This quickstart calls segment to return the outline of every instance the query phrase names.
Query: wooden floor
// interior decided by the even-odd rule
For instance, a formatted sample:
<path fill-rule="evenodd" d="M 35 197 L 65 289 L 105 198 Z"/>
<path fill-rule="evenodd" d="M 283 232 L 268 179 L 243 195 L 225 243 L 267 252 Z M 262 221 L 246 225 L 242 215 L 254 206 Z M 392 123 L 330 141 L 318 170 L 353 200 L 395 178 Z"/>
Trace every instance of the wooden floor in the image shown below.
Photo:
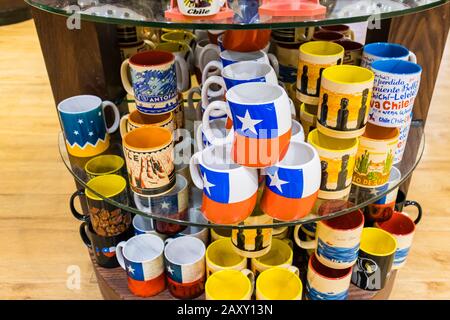
<path fill-rule="evenodd" d="M 32 21 L 0 28 L 0 96 L 2 100 L 0 122 L 0 299 L 97 299 L 101 298 L 86 250 L 78 235 L 79 224 L 71 217 L 68 207 L 69 196 L 74 190 L 73 181 L 59 157 L 57 147 L 57 135 L 59 128 L 54 103 L 36 33 Z M 425 209 L 424 218 L 418 228 L 413 248 L 407 264 L 399 274 L 392 297 L 396 299 L 450 299 L 450 216 L 449 195 L 450 149 L 447 144 L 450 133 L 450 47 L 448 46 L 442 65 L 427 125 L 427 144 L 424 157 L 414 175 L 409 198 L 420 201 Z M 80 289 L 73 288 L 70 276 L 77 267 L 80 272 Z"/>

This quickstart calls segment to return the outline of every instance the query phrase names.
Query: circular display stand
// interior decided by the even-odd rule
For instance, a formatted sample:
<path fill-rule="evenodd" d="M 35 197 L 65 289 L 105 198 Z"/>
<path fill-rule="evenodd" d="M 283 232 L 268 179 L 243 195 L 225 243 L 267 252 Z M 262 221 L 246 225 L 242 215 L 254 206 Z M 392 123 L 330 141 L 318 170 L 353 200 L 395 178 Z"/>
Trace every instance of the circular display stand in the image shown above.
<path fill-rule="evenodd" d="M 126 272 L 121 267 L 109 269 L 100 267 L 96 262 L 94 257 L 90 251 L 90 258 L 93 265 L 99 288 L 104 299 L 107 300 L 176 300 L 167 289 L 161 293 L 155 296 L 147 298 L 138 297 L 132 294 L 128 289 Z M 395 269 L 386 284 L 385 289 L 378 291 L 368 291 L 362 290 L 351 284 L 350 285 L 348 300 L 387 300 L 391 294 L 397 273 Z M 203 300 L 204 298 L 204 294 L 196 299 Z"/>

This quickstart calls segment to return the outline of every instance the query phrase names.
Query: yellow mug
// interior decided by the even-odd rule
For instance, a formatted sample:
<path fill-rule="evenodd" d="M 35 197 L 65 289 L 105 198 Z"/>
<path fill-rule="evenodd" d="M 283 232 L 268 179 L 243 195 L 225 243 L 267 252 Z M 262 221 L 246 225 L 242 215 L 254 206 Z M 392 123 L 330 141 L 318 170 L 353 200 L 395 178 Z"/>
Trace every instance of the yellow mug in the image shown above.
<path fill-rule="evenodd" d="M 298 268 L 291 266 L 288 268 L 279 268 L 277 267 L 268 269 L 260 274 L 256 282 L 256 300 L 301 300 L 303 287 L 302 283 L 299 277 L 299 273 Z"/>
<path fill-rule="evenodd" d="M 311 105 L 307 105 L 303 102 L 300 107 L 300 120 L 305 136 L 307 137 L 310 132 L 316 128 L 317 116 L 317 106 Z"/>
<path fill-rule="evenodd" d="M 256 258 L 251 258 L 251 269 L 256 277 L 261 273 L 268 269 L 275 267 L 288 268 L 292 266 L 293 258 L 293 251 L 289 245 L 287 241 L 276 239 L 274 238 L 269 252 L 263 256 Z"/>
<path fill-rule="evenodd" d="M 222 239 L 227 239 L 227 238 L 231 239 L 232 229 L 222 229 L 216 228 L 218 229 L 212 229 L 210 230 L 211 236 L 211 241 L 213 242 Z"/>
<path fill-rule="evenodd" d="M 120 121 L 120 133 L 122 137 L 127 133 L 135 129 L 146 126 L 153 126 L 167 128 L 172 134 L 175 128 L 174 113 L 170 112 L 165 114 L 144 114 L 138 111 L 139 110 L 135 110 L 130 113 L 123 116 Z"/>
<path fill-rule="evenodd" d="M 179 31 L 174 31 L 165 33 L 161 36 L 161 40 L 164 42 L 171 42 L 184 43 L 191 47 L 195 43 L 196 37 L 193 33 L 188 31 L 181 30 Z"/>
<path fill-rule="evenodd" d="M 246 269 L 240 271 L 228 269 L 219 271 L 210 276 L 206 281 L 205 288 L 205 294 L 206 300 L 250 300 L 254 290 L 254 275 L 250 270 Z"/>
<path fill-rule="evenodd" d="M 247 265 L 247 258 L 240 256 L 233 250 L 233 246 L 230 238 L 225 238 L 213 242 L 209 245 L 206 251 L 206 263 L 207 277 L 211 276 L 212 274 L 221 270 L 230 269 L 237 270 L 239 271 L 245 269 Z"/>
<path fill-rule="evenodd" d="M 95 157 L 88 161 L 85 166 L 85 170 L 88 180 L 92 179 L 98 176 L 107 175 L 111 174 L 122 175 L 122 170 L 124 166 L 125 162 L 123 158 L 117 155 L 102 155 Z"/>

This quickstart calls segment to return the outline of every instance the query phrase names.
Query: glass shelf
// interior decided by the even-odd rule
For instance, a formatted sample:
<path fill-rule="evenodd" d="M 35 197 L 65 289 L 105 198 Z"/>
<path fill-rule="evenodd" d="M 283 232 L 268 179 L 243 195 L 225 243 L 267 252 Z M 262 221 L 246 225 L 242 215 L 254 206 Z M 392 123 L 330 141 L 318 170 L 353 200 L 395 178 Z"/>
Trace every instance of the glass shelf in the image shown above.
<path fill-rule="evenodd" d="M 341 209 L 323 216 L 311 214 L 299 220 L 287 222 L 281 222 L 275 221 L 271 224 L 266 224 L 258 227 L 273 227 L 276 228 L 308 223 L 340 216 L 366 206 L 378 200 L 407 180 L 414 170 L 419 162 L 424 151 L 425 141 L 422 122 L 419 120 L 412 123 L 403 159 L 396 167 L 400 170 L 402 176 L 400 181 L 395 185 L 390 186 L 388 190 L 382 191 L 373 189 L 372 193 L 362 192 L 357 186 L 352 186 L 349 199 L 354 204 L 347 208 Z M 259 225 L 228 225 L 210 224 L 203 216 L 200 210 L 202 198 L 202 191 L 191 184 L 188 189 L 189 205 L 188 214 L 183 217 L 171 218 L 161 212 L 155 212 L 149 213 L 137 209 L 134 203 L 134 197 L 131 191 L 126 203 L 120 203 L 104 197 L 93 190 L 90 191 L 115 206 L 132 213 L 148 217 L 159 221 L 183 225 L 225 229 L 242 229 L 255 228 Z M 59 151 L 63 161 L 68 170 L 81 185 L 82 187 L 87 188 L 87 184 L 88 178 L 84 170 L 85 163 L 92 158 L 79 158 L 69 155 L 66 149 L 63 133 L 59 134 Z M 195 111 L 185 107 L 185 128 L 193 138 Z M 120 138 L 112 137 L 116 142 L 111 144 L 110 148 L 102 154 L 116 154 L 123 157 Z M 188 163 L 176 166 L 177 173 L 186 172 L 189 168 Z M 327 201 L 318 199 L 316 206 L 321 205 Z M 194 154 L 194 141 L 192 138 L 191 149 L 191 154 Z M 186 153 L 180 155 L 186 157 Z M 141 201 L 147 198 L 141 197 Z"/>
<path fill-rule="evenodd" d="M 268 29 L 337 24 L 367 21 L 371 15 L 378 15 L 382 19 L 404 15 L 429 9 L 445 3 L 449 0 L 320 0 L 321 4 L 326 7 L 326 13 L 314 16 L 301 16 L 280 17 L 260 16 L 257 21 L 247 24 L 242 22 L 238 15 L 222 20 L 203 20 L 178 21 L 169 20 L 164 17 L 164 13 L 170 6 L 170 0 L 26 0 L 26 2 L 35 7 L 50 12 L 66 16 L 70 16 L 75 13 L 80 13 L 83 20 L 106 23 L 121 24 L 152 27 L 199 29 Z"/>

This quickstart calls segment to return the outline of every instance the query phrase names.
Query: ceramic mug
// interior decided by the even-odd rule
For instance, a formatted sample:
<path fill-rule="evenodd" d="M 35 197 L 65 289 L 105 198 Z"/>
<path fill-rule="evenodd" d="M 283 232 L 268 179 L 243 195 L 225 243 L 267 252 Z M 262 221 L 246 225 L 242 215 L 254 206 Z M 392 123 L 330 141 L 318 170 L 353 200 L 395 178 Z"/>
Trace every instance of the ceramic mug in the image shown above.
<path fill-rule="evenodd" d="M 128 205 L 127 185 L 125 180 L 122 176 L 116 175 L 103 175 L 94 178 L 87 182 L 85 191 L 77 191 L 70 197 L 70 208 L 74 217 L 82 221 L 87 221 L 89 217 L 94 231 L 100 236 L 108 237 L 120 234 L 127 230 L 131 224 L 131 214 L 128 212 L 104 200 L 106 198 L 124 205 Z M 74 205 L 75 197 L 86 195 L 89 216 L 85 216 L 76 210 Z"/>
<path fill-rule="evenodd" d="M 299 54 L 298 51 L 300 44 L 295 45 L 275 43 L 274 46 L 275 47 L 274 51 L 278 59 L 279 63 L 279 78 L 282 83 L 287 83 L 291 84 L 296 82 L 297 78 L 297 71 Z"/>
<path fill-rule="evenodd" d="M 178 91 L 186 91 L 189 83 L 189 69 L 185 60 L 169 52 L 153 50 L 136 54 L 122 63 L 121 72 L 122 84 L 127 92 L 135 97 L 136 107 L 140 112 L 150 114 L 160 114 L 167 113 L 174 110 L 177 106 Z M 177 74 L 176 64 L 178 64 L 181 74 Z M 128 75 L 131 71 L 131 83 Z"/>
<path fill-rule="evenodd" d="M 343 64 L 346 65 L 351 65 L 360 66 L 361 62 L 363 49 L 364 45 L 358 42 L 346 39 L 342 39 L 335 42 L 340 45 L 345 49 Z"/>
<path fill-rule="evenodd" d="M 154 228 L 152 219 L 150 218 L 145 217 L 141 215 L 135 215 L 132 221 L 132 225 L 134 230 L 134 235 L 136 236 L 142 234 L 151 234 L 156 235 L 162 239 L 162 240 L 166 240 L 166 235 L 156 232 Z"/>
<path fill-rule="evenodd" d="M 271 30 L 267 29 L 256 29 L 252 30 L 226 30 L 222 36 L 223 46 L 225 50 L 230 50 L 238 52 L 250 52 L 259 50 L 263 50 L 269 46 L 270 42 Z M 241 12 L 248 15 L 251 6 L 256 12 L 258 4 L 254 0 L 251 2 L 247 1 L 246 5 L 241 5 Z M 236 20 L 236 14 L 235 17 Z"/>
<path fill-rule="evenodd" d="M 395 151 L 394 162 L 392 163 L 396 164 L 400 163 L 402 161 L 404 152 L 406 148 L 407 141 L 409 136 L 410 127 L 413 119 L 413 112 L 412 112 L 408 115 L 406 115 L 402 125 L 399 128 L 399 137 L 397 147 Z"/>
<path fill-rule="evenodd" d="M 213 242 L 209 245 L 206 251 L 206 267 L 207 277 L 210 277 L 212 274 L 221 270 L 226 270 L 230 269 L 239 271 L 244 270 L 247 266 L 247 258 L 241 256 L 236 253 L 233 248 L 233 245 L 230 238 L 224 238 Z"/>
<path fill-rule="evenodd" d="M 210 16 L 218 13 L 225 3 L 225 0 L 221 0 L 199 1 L 193 1 L 177 0 L 178 8 L 183 15 L 190 16 L 198 16 L 196 17 Z"/>
<path fill-rule="evenodd" d="M 368 116 L 374 79 L 374 74 L 370 70 L 357 66 L 343 65 L 328 67 L 322 74 L 322 79 L 320 92 L 317 127 L 319 131 L 328 136 L 340 139 L 348 139 L 361 136 L 364 132 Z"/>
<path fill-rule="evenodd" d="M 368 123 L 365 132 L 359 139 L 359 144 L 356 159 L 352 183 L 355 185 L 370 188 L 374 188 L 384 185 L 388 180 L 393 163 L 395 148 L 396 148 L 399 134 L 399 130 L 396 128 L 387 128 Z"/>
<path fill-rule="evenodd" d="M 282 221 L 292 221 L 303 217 L 310 213 L 317 198 L 320 185 L 320 161 L 317 151 L 310 145 L 304 142 L 295 142 L 291 141 L 285 156 L 281 161 L 273 166 L 263 169 L 266 175 L 264 192 L 261 199 L 260 206 L 261 210 L 275 219 Z"/>
<path fill-rule="evenodd" d="M 266 228 L 262 227 L 248 229 L 233 229 L 232 232 L 231 238 L 235 252 L 244 257 L 253 258 L 261 257 L 269 252 L 271 247 L 273 228 L 269 227 Z M 255 210 L 250 217 L 249 217 L 241 224 L 246 226 L 259 225 L 257 226 L 270 225 L 273 223 L 273 219 L 269 216 L 258 210 Z"/>
<path fill-rule="evenodd" d="M 123 158 L 117 155 L 102 155 L 95 157 L 88 161 L 85 166 L 84 169 L 86 173 L 88 180 L 92 179 L 98 176 L 113 174 L 116 175 L 124 175 L 124 166 L 125 162 Z"/>
<path fill-rule="evenodd" d="M 294 120 L 292 120 L 291 135 L 291 142 L 304 142 L 305 140 L 305 135 L 303 127 L 298 121 Z"/>
<path fill-rule="evenodd" d="M 327 31 L 338 32 L 344 35 L 345 37 L 350 39 L 353 40 L 355 39 L 355 35 L 352 29 L 347 25 L 331 25 L 327 26 L 321 26 L 320 25 L 319 30 Z"/>
<path fill-rule="evenodd" d="M 150 195 L 161 194 L 169 191 L 175 184 L 175 173 L 173 161 L 174 157 L 173 142 L 173 134 L 166 128 L 152 126 L 140 127 L 128 133 L 122 138 L 124 154 L 127 166 L 129 181 L 132 191 L 142 195 Z"/>
<path fill-rule="evenodd" d="M 373 95 L 370 110 L 369 122 L 384 127 L 401 127 L 409 120 L 419 88 L 422 69 L 420 65 L 411 62 L 399 60 L 390 59 L 388 60 L 376 61 L 370 66 L 375 75 Z"/>
<path fill-rule="evenodd" d="M 64 133 L 67 150 L 71 155 L 78 157 L 90 157 L 95 156 L 107 150 L 110 144 L 110 138 L 109 134 L 115 132 L 119 125 L 119 111 L 116 105 L 109 101 L 103 101 L 98 97 L 90 95 L 81 95 L 66 99 L 60 102 L 57 107 L 62 128 Z M 104 116 L 106 107 L 110 107 L 114 113 L 114 124 L 107 128 Z"/>
<path fill-rule="evenodd" d="M 415 221 L 416 225 L 420 220 L 422 215 L 422 209 L 421 205 L 417 202 L 412 200 L 407 200 L 406 197 L 405 193 L 403 191 L 399 190 L 397 194 L 397 196 L 395 206 L 395 210 L 401 212 L 402 212 L 404 207 L 413 206 L 417 207 L 418 213 L 418 217 Z"/>
<path fill-rule="evenodd" d="M 193 182 L 199 188 L 203 190 L 203 197 L 201 209 L 206 218 L 213 223 L 222 224 L 234 224 L 242 221 L 251 214 L 256 204 L 258 184 L 258 178 L 256 169 L 248 168 L 233 163 L 229 158 L 231 145 L 223 145 L 221 146 L 211 146 L 206 148 L 202 151 L 195 153 L 190 160 L 190 171 Z"/>
<path fill-rule="evenodd" d="M 405 47 L 399 44 L 382 42 L 375 43 L 371 43 L 364 46 L 363 54 L 361 64 L 361 66 L 369 69 L 374 61 L 390 59 L 395 59 L 400 60 L 409 61 L 413 63 L 417 63 L 416 55 Z"/>
<path fill-rule="evenodd" d="M 296 95 L 297 99 L 306 104 L 318 105 L 319 101 L 319 96 L 322 76 L 322 72 L 327 68 L 334 65 L 340 65 L 343 61 L 345 51 L 343 47 L 336 43 L 324 41 L 312 41 L 301 45 L 299 49 L 299 60 L 297 78 L 297 90 Z"/>
<path fill-rule="evenodd" d="M 211 228 L 210 232 L 211 236 L 211 240 L 212 242 L 223 239 L 230 238 L 231 238 L 232 229 L 231 229 L 212 228 Z"/>
<path fill-rule="evenodd" d="M 142 297 L 148 297 L 156 295 L 165 289 L 164 264 L 163 255 L 164 247 L 164 243 L 158 236 L 150 234 L 142 234 L 131 238 L 127 241 L 120 242 L 117 246 L 116 251 L 117 259 L 121 267 L 127 272 L 128 288 L 134 295 Z"/>
<path fill-rule="evenodd" d="M 302 103 L 300 107 L 300 121 L 302 125 L 305 136 L 308 136 L 311 131 L 315 129 L 316 129 L 317 121 L 317 113 L 318 107 L 313 105 L 307 105 L 303 103 Z"/>
<path fill-rule="evenodd" d="M 390 275 L 397 247 L 397 240 L 389 233 L 381 229 L 375 228 L 364 228 L 361 237 L 361 245 L 357 261 L 353 268 L 351 281 L 353 284 L 361 289 L 369 291 L 377 291 L 384 288 Z"/>
<path fill-rule="evenodd" d="M 200 240 L 204 243 L 205 247 L 209 245 L 209 229 L 206 227 L 190 225 L 188 226 L 182 231 L 175 236 L 176 237 L 192 236 Z M 206 219 L 203 216 L 200 210 L 192 207 L 189 211 L 188 216 L 189 221 L 194 222 L 200 224 L 200 223 L 205 224 L 207 223 Z"/>
<path fill-rule="evenodd" d="M 173 239 L 168 239 L 165 241 L 166 245 L 164 252 L 167 279 L 168 283 L 168 289 L 174 297 L 181 299 L 192 299 L 198 297 L 204 292 L 205 272 L 205 244 L 200 240 L 190 236 L 186 236 Z"/>
<path fill-rule="evenodd" d="M 210 121 L 210 127 L 214 136 L 214 137 L 223 138 L 225 137 L 227 133 L 226 124 L 227 120 L 223 118 L 217 118 L 219 119 L 214 119 Z M 198 151 L 199 150 L 200 151 L 207 147 L 211 145 L 211 142 L 208 140 L 203 132 L 203 125 L 199 124 L 196 132 L 195 139 Z"/>
<path fill-rule="evenodd" d="M 310 300 L 347 300 L 352 273 L 352 266 L 344 269 L 332 269 L 320 263 L 320 262 L 313 253 L 310 257 L 308 265 L 306 285 L 306 297 Z"/>
<path fill-rule="evenodd" d="M 117 235 L 109 237 L 104 237 L 97 235 L 93 229 L 91 224 L 87 222 L 83 222 L 80 226 L 79 231 L 82 240 L 85 244 L 92 252 L 98 265 L 105 268 L 115 268 L 119 266 L 116 256 L 116 247 L 119 242 L 128 240 L 132 235 L 129 229 Z"/>
<path fill-rule="evenodd" d="M 318 197 L 322 199 L 338 199 L 349 195 L 351 187 L 355 162 L 355 158 L 358 147 L 358 139 L 354 138 L 350 139 L 339 139 L 325 135 L 315 129 L 308 134 L 308 141 L 317 151 L 319 155 L 321 164 L 321 172 L 320 189 Z"/>
<path fill-rule="evenodd" d="M 404 266 L 412 244 L 416 226 L 420 220 L 421 216 L 419 216 L 414 222 L 405 212 L 394 212 L 389 220 L 375 223 L 375 227 L 379 228 L 388 232 L 395 237 L 397 242 L 397 246 L 396 251 L 394 256 L 393 269 L 398 269 Z"/>
<path fill-rule="evenodd" d="M 251 269 L 257 278 L 260 273 L 271 268 L 278 267 L 284 268 L 288 268 L 292 266 L 293 258 L 293 250 L 289 245 L 287 241 L 276 239 L 272 239 L 272 244 L 269 252 L 264 255 L 260 257 L 251 259 Z"/>
<path fill-rule="evenodd" d="M 200 61 L 200 57 L 203 51 L 211 46 L 208 39 L 205 39 L 198 41 L 194 51 L 194 70 L 197 81 L 201 86 L 203 77 L 202 78 L 204 66 L 211 61 L 215 61 L 220 59 L 219 53 L 215 50 L 209 50 L 207 54 L 203 55 L 205 65 L 202 65 Z M 211 74 L 217 75 L 218 71 L 208 75 L 207 76 L 213 75 Z"/>
<path fill-rule="evenodd" d="M 164 33 L 161 37 L 161 41 L 165 42 L 174 43 L 180 43 L 188 45 L 188 46 L 193 48 L 195 45 L 196 41 L 196 37 L 194 33 L 189 31 L 183 30 L 171 30 L 168 32 Z"/>
<path fill-rule="evenodd" d="M 317 41 L 336 41 L 344 39 L 344 35 L 341 33 L 335 31 L 331 31 L 319 30 L 314 33 L 313 36 L 312 40 Z"/>
<path fill-rule="evenodd" d="M 207 139 L 215 145 L 234 142 L 231 156 L 234 162 L 249 167 L 268 167 L 283 159 L 290 141 L 292 124 L 289 98 L 284 89 L 279 86 L 266 83 L 251 82 L 238 85 L 227 91 L 226 96 L 227 103 L 220 101 L 214 101 L 206 108 L 202 121 L 204 133 Z M 226 113 L 233 121 L 233 127 L 225 138 L 214 138 L 209 122 L 209 116 L 215 111 Z"/>
<path fill-rule="evenodd" d="M 240 270 L 221 270 L 211 275 L 207 280 L 205 286 L 205 292 L 206 300 L 250 300 L 254 290 L 254 275 L 250 270 L 246 269 Z"/>
<path fill-rule="evenodd" d="M 136 206 L 140 211 L 152 214 L 157 217 L 163 217 L 167 219 L 181 220 L 182 221 L 187 220 L 189 195 L 188 182 L 183 176 L 176 174 L 175 185 L 170 191 L 161 195 L 153 196 L 144 196 L 134 193 L 134 202 Z M 174 223 L 165 222 L 161 220 L 155 219 L 153 222 L 153 226 L 158 233 L 168 235 L 174 235 L 186 229 L 186 226 Z"/>
<path fill-rule="evenodd" d="M 166 128 L 173 133 L 175 129 L 174 113 L 170 112 L 165 114 L 144 114 L 138 111 L 139 110 L 135 110 L 130 113 L 123 116 L 120 121 L 120 132 L 122 137 L 127 133 L 135 129 L 146 126 L 154 126 Z"/>
<path fill-rule="evenodd" d="M 311 249 L 316 248 L 315 254 L 318 260 L 327 267 L 335 269 L 345 269 L 351 267 L 357 260 L 361 234 L 364 224 L 364 215 L 361 210 L 355 210 L 345 215 L 326 220 L 319 221 L 317 224 L 316 239 L 312 241 L 302 241 L 298 236 L 299 225 L 296 226 L 294 233 L 294 239 L 298 246 L 304 249 Z M 341 202 L 345 205 L 345 201 L 338 201 Z M 350 206 L 349 203 L 346 207 Z"/>
<path fill-rule="evenodd" d="M 256 300 L 301 300 L 302 298 L 303 285 L 299 277 L 299 272 L 298 267 L 290 266 L 286 268 L 277 267 L 268 269 L 262 272 L 258 277 L 256 281 Z"/>

